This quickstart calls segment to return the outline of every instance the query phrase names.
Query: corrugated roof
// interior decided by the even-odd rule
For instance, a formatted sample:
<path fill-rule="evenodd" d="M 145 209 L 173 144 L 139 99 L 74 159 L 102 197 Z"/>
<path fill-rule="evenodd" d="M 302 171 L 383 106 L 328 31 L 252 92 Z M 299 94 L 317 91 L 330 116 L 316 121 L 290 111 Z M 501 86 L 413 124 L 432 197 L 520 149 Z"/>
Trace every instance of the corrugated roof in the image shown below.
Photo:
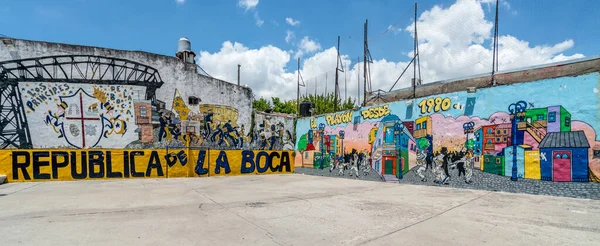
<path fill-rule="evenodd" d="M 552 132 L 547 134 L 542 141 L 539 146 L 539 148 L 589 148 L 590 146 L 585 135 L 583 131 L 574 131 L 570 132 Z"/>

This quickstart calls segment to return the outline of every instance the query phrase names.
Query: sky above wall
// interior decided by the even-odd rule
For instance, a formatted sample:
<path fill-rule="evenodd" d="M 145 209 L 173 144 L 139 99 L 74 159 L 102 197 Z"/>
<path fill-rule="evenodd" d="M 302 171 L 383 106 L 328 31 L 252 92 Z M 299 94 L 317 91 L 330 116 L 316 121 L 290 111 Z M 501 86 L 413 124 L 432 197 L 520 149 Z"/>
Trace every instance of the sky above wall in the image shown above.
<path fill-rule="evenodd" d="M 212 76 L 232 82 L 237 81 L 237 63 L 242 65 L 242 83 L 252 88 L 256 98 L 277 96 L 287 99 L 296 98 L 297 58 L 301 58 L 301 73 L 307 86 L 301 89 L 302 94 L 308 93 L 332 91 L 335 76 L 337 35 L 341 37 L 341 62 L 344 66 L 344 73 L 340 73 L 341 94 L 355 97 L 358 93 L 357 76 L 362 77 L 363 27 L 365 19 L 369 19 L 369 46 L 372 57 L 371 73 L 373 89 L 389 90 L 413 57 L 414 4 L 407 1 L 383 0 L 362 1 L 358 0 L 305 0 L 301 1 L 281 0 L 224 0 L 220 1 L 198 0 L 107 0 L 103 1 L 81 0 L 0 0 L 0 34 L 16 38 L 144 51 L 173 56 L 177 50 L 177 40 L 184 36 L 190 39 L 199 65 Z M 600 55 L 600 19 L 597 15 L 600 8 L 600 1 L 588 0 L 569 1 L 555 0 L 501 0 L 499 11 L 499 69 L 503 70 Z M 490 72 L 492 67 L 492 42 L 496 0 L 416 0 L 419 4 L 417 22 L 422 79 L 424 83 Z M 412 76 L 411 68 L 393 89 L 409 87 Z"/>

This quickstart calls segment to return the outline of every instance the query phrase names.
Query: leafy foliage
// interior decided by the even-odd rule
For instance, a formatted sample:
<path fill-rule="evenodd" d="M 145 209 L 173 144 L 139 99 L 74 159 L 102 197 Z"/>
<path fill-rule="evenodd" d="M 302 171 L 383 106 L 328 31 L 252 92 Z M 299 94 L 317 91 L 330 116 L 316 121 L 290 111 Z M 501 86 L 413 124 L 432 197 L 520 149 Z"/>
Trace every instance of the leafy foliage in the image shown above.
<path fill-rule="evenodd" d="M 253 108 L 258 111 L 265 111 L 270 109 L 274 112 L 290 114 L 297 114 L 297 104 L 296 100 L 292 100 L 284 101 L 277 97 L 272 97 L 270 101 L 264 98 L 262 98 L 253 101 Z M 326 95 L 310 95 L 301 97 L 300 102 L 308 101 L 314 103 L 315 107 L 313 113 L 315 115 L 330 113 L 335 113 L 334 109 L 336 103 L 334 99 L 335 97 L 334 93 L 330 93 Z M 349 98 L 345 101 L 339 98 L 337 99 L 338 111 L 349 110 L 355 108 L 355 100 Z"/>
<path fill-rule="evenodd" d="M 261 97 L 259 100 L 254 100 L 252 104 L 253 109 L 263 112 L 269 109 L 271 109 L 271 105 L 269 101 Z"/>

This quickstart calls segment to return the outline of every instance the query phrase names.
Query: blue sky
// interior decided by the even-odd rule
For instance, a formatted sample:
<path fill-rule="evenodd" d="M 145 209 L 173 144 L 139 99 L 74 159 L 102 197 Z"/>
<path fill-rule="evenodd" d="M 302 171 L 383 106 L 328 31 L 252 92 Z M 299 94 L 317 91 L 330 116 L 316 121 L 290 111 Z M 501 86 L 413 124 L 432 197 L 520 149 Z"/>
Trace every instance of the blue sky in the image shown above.
<path fill-rule="evenodd" d="M 413 20 L 413 3 L 406 1 L 384 0 L 361 1 L 345 0 L 318 1 L 264 0 L 224 0 L 218 1 L 178 0 L 0 0 L 0 34 L 17 38 L 106 47 L 115 49 L 140 50 L 167 55 L 174 55 L 179 37 L 186 36 L 191 40 L 193 49 L 199 56 L 199 63 L 213 76 L 235 82 L 236 64 L 241 63 L 243 68 L 243 81 L 252 87 L 257 96 L 285 96 L 295 90 L 294 72 L 296 67 L 295 57 L 302 53 L 304 75 L 312 91 L 310 77 L 325 81 L 323 74 L 335 68 L 335 53 L 330 50 L 336 43 L 338 34 L 342 38 L 341 51 L 347 64 L 353 66 L 357 56 L 362 56 L 363 22 L 369 18 L 370 49 L 374 60 L 372 75 L 374 87 L 388 89 L 408 62 L 413 43 L 411 32 L 406 30 Z M 508 37 L 501 45 L 500 70 L 600 54 L 600 19 L 597 15 L 600 8 L 600 1 L 589 0 L 571 1 L 545 0 L 502 0 L 500 6 L 500 34 Z M 424 81 L 428 82 L 488 71 L 490 60 L 485 50 L 490 47 L 494 5 L 492 0 L 419 0 L 419 35 L 423 59 Z M 448 65 L 440 66 L 447 58 L 437 56 L 442 48 L 454 61 Z M 294 27 L 285 21 L 289 18 L 299 22 Z M 293 32 L 294 39 L 286 41 L 286 32 Z M 482 64 L 477 68 L 464 70 L 478 61 Z M 261 85 L 265 82 L 278 85 L 278 89 Z M 349 70 L 348 74 L 355 80 L 357 70 Z M 482 18 L 464 16 L 477 16 L 479 7 L 483 12 Z M 224 45 L 227 40 L 233 44 L 228 51 Z M 324 83 L 318 82 L 319 92 L 324 91 Z M 409 81 L 402 78 L 400 87 L 407 85 Z M 348 94 L 357 94 L 356 89 L 349 89 Z M 424 17 L 424 11 L 430 11 L 429 19 Z M 443 38 L 438 34 L 451 29 Z M 399 23 L 382 35 L 393 23 Z M 434 6 L 442 11 L 434 13 Z M 330 72 L 328 82 L 334 76 Z"/>

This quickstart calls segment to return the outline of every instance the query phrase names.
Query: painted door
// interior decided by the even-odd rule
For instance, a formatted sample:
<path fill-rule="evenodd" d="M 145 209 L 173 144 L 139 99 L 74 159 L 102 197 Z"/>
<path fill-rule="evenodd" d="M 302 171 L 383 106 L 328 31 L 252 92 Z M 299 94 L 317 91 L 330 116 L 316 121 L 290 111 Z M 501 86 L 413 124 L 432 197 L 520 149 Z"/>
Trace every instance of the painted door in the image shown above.
<path fill-rule="evenodd" d="M 385 168 L 384 167 L 385 173 L 386 174 L 393 174 L 393 172 L 394 166 L 393 168 L 394 163 L 393 160 L 386 159 L 384 162 Z"/>
<path fill-rule="evenodd" d="M 553 181 L 558 182 L 567 182 L 571 181 L 571 151 L 553 151 Z"/>

